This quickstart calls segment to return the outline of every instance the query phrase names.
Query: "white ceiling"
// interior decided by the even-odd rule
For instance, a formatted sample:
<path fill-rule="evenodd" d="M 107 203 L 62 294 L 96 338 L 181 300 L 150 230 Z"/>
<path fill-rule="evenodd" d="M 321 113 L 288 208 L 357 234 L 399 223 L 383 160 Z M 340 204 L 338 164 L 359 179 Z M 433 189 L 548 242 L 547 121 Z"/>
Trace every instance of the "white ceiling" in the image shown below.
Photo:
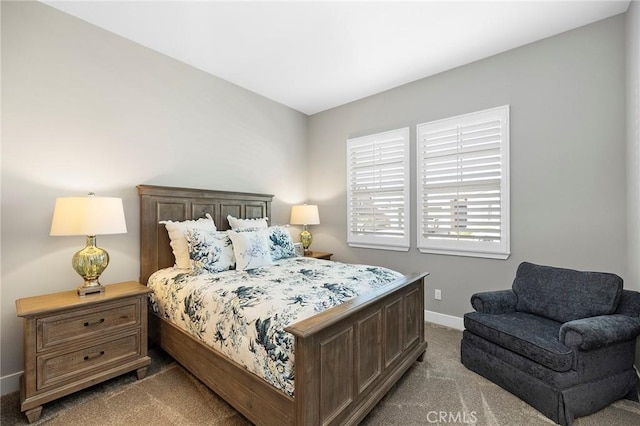
<path fill-rule="evenodd" d="M 44 1 L 47 4 L 98 26 L 309 115 L 465 64 L 627 11 L 629 1 L 366 1 Z"/>

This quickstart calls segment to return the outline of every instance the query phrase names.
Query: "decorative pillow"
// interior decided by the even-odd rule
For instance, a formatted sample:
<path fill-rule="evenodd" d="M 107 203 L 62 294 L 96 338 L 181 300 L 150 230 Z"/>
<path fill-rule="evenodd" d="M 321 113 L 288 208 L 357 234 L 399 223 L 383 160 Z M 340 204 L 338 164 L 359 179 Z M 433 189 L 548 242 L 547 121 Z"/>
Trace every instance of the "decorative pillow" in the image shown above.
<path fill-rule="evenodd" d="M 248 229 L 255 228 L 268 228 L 268 217 L 263 218 L 245 219 L 236 218 L 228 214 L 227 218 L 230 226 L 232 230 Z"/>
<path fill-rule="evenodd" d="M 269 246 L 268 229 L 258 229 L 258 230 L 239 232 L 232 230 L 227 231 L 228 234 L 233 244 L 233 248 L 236 261 L 236 269 L 242 271 L 270 265 L 272 261 Z"/>
<path fill-rule="evenodd" d="M 205 218 L 201 218 L 197 220 L 189 220 L 178 222 L 168 220 L 158 222 L 164 224 L 169 236 L 171 245 L 175 259 L 175 267 L 183 269 L 191 269 L 191 263 L 185 234 L 187 230 L 196 229 L 206 231 L 216 231 L 216 226 L 211 216 L 207 213 Z"/>
<path fill-rule="evenodd" d="M 269 227 L 269 244 L 272 260 L 276 260 L 294 257 L 297 257 L 296 249 L 290 234 L 288 225 L 276 226 Z"/>
<path fill-rule="evenodd" d="M 213 273 L 233 269 L 235 265 L 235 260 L 232 243 L 226 232 L 194 229 L 189 229 L 186 233 L 186 237 L 189 253 L 191 266 L 196 273 L 201 273 L 206 272 Z"/>

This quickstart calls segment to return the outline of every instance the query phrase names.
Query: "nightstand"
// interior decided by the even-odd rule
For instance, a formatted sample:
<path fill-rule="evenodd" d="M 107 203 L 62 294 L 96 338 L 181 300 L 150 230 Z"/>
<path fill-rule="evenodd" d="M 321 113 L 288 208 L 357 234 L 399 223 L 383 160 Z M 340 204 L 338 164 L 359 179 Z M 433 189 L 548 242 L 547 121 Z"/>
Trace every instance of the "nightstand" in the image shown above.
<path fill-rule="evenodd" d="M 330 260 L 333 253 L 322 252 L 314 251 L 309 251 L 305 253 L 304 254 L 305 257 L 313 257 L 311 258 Z"/>
<path fill-rule="evenodd" d="M 139 380 L 144 377 L 151 360 L 147 355 L 147 295 L 151 290 L 136 282 L 126 282 L 105 286 L 105 293 L 79 296 L 75 290 L 16 300 L 17 315 L 23 318 L 24 340 L 24 373 L 21 379 L 21 411 L 25 412 L 29 422 L 37 421 L 40 417 L 43 404 L 111 378 L 135 370 Z"/>

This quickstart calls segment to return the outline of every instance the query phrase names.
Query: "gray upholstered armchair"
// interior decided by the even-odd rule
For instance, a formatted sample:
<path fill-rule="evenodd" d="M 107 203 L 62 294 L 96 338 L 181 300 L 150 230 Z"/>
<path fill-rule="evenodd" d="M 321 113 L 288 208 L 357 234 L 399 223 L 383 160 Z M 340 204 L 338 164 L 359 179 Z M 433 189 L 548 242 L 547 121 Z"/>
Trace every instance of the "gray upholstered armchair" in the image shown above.
<path fill-rule="evenodd" d="M 569 426 L 576 417 L 584 416 L 600 410 L 616 400 L 625 398 L 638 401 L 638 377 L 634 367 L 636 339 L 640 332 L 640 293 L 623 289 L 622 279 L 614 274 L 576 271 L 567 269 L 523 263 L 519 267 L 511 290 L 506 290 L 474 294 L 470 300 L 475 311 L 464 316 L 465 329 L 461 345 L 461 358 L 464 365 L 516 395 L 557 423 Z"/>

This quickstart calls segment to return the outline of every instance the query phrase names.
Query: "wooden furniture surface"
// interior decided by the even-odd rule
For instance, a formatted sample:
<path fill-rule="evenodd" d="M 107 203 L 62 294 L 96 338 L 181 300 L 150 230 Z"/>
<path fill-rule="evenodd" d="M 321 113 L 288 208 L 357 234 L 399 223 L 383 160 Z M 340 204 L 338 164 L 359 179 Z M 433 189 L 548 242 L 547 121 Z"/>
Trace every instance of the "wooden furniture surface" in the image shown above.
<path fill-rule="evenodd" d="M 137 282 L 125 282 L 105 286 L 105 292 L 80 297 L 75 290 L 20 299 L 16 301 L 17 315 L 23 318 L 24 338 L 24 373 L 21 380 L 21 411 L 25 412 L 30 423 L 39 420 L 43 404 L 87 387 L 136 369 L 138 379 L 143 378 L 151 361 L 147 354 L 147 295 L 151 290 Z"/>
<path fill-rule="evenodd" d="M 333 253 L 314 251 L 309 251 L 305 253 L 304 252 L 304 256 L 313 258 L 320 259 L 330 260 L 333 255 Z"/>
<path fill-rule="evenodd" d="M 158 316 L 151 314 L 150 333 L 155 341 L 188 370 L 256 425 L 327 425 L 358 424 L 416 360 L 422 360 L 427 346 L 424 336 L 424 279 L 426 272 L 406 276 L 376 291 L 362 295 L 307 319 L 290 325 L 285 330 L 295 336 L 295 386 L 294 397 L 289 396 L 210 347 Z M 165 228 L 158 221 L 196 219 L 208 212 L 214 217 L 218 229 L 228 229 L 227 212 L 240 219 L 269 216 L 272 196 L 268 195 L 140 185 L 138 189 L 141 209 L 141 282 L 145 283 L 149 276 L 158 269 L 173 265 L 174 260 Z"/>

